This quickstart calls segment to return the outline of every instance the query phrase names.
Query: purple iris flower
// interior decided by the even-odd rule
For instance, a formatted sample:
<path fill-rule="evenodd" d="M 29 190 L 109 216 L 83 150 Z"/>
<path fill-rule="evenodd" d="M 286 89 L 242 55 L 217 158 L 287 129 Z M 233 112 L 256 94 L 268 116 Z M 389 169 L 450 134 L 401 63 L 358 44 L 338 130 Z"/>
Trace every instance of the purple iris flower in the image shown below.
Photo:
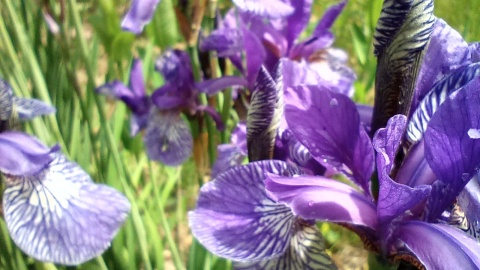
<path fill-rule="evenodd" d="M 37 260 L 67 265 L 77 265 L 97 256 L 107 249 L 120 227 L 126 220 L 130 207 L 128 200 L 119 192 L 107 186 L 94 183 L 88 174 L 75 163 L 68 160 L 59 151 L 59 146 L 47 147 L 36 138 L 21 132 L 11 131 L 0 132 L 0 168 L 6 187 L 3 196 L 3 215 L 9 232 L 14 242 L 27 254 Z M 54 112 L 54 108 L 38 100 L 15 97 L 8 83 L 0 79 L 0 120 L 2 124 L 16 114 L 21 121 L 37 116 Z"/>
<path fill-rule="evenodd" d="M 199 91 L 197 91 L 188 54 L 184 51 L 169 49 L 155 62 L 155 69 L 163 75 L 165 84 L 153 92 L 151 96 L 146 95 L 145 84 L 142 73 L 141 60 L 133 60 L 130 78 L 130 89 L 118 81 L 98 87 L 97 92 L 122 100 L 132 110 L 131 129 L 131 134 L 135 135 L 140 129 L 145 129 L 144 140 L 149 158 L 171 166 L 176 166 L 181 164 L 190 157 L 193 147 L 193 138 L 188 123 L 182 117 L 182 113 L 189 115 L 194 115 L 198 113 L 205 113 L 211 116 L 219 129 L 223 128 L 221 117 L 212 107 L 200 104 L 198 100 Z"/>
<path fill-rule="evenodd" d="M 341 87 L 341 92 L 351 95 L 353 90 L 352 84 L 356 74 L 347 66 L 347 55 L 339 49 L 330 48 L 334 40 L 334 36 L 329 29 L 346 4 L 344 1 L 328 9 L 326 13 L 313 32 L 312 36 L 301 42 L 295 42 L 309 22 L 312 1 L 292 1 L 294 12 L 290 16 L 275 20 L 266 20 L 261 16 L 256 16 L 249 13 L 230 11 L 226 14 L 223 21 L 218 29 L 214 31 L 200 42 L 200 50 L 215 50 L 220 57 L 228 57 L 231 61 L 243 74 L 245 79 L 234 77 L 219 78 L 217 84 L 202 86 L 214 91 L 215 87 L 224 87 L 236 85 L 248 86 L 251 90 L 261 65 L 265 65 L 269 71 L 273 71 L 279 60 L 286 57 L 299 62 L 304 70 L 305 75 L 316 77 L 313 80 L 321 80 L 323 85 L 330 85 L 337 88 Z M 245 68 L 241 61 L 243 52 L 248 63 Z"/>

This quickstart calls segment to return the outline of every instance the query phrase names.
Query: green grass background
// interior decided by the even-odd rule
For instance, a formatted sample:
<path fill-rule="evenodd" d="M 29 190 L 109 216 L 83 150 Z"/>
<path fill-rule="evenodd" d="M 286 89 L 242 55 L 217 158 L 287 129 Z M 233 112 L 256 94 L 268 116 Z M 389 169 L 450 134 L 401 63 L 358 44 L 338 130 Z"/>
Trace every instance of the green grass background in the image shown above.
<path fill-rule="evenodd" d="M 192 239 L 188 227 L 187 212 L 194 207 L 199 185 L 205 178 L 198 173 L 206 170 L 195 165 L 205 164 L 205 139 L 196 140 L 204 143 L 197 148 L 196 163 L 192 160 L 177 168 L 163 166 L 149 161 L 145 154 L 141 137 L 129 138 L 128 111 L 124 105 L 94 94 L 95 87 L 107 81 L 118 79 L 128 82 L 129 65 L 133 56 L 143 58 L 148 92 L 161 85 L 163 79 L 153 71 L 153 61 L 163 48 L 174 45 L 183 46 L 175 18 L 172 0 L 162 0 L 154 20 L 141 37 L 120 31 L 120 21 L 129 1 L 121 0 L 85 0 L 45 1 L 56 16 L 63 14 L 61 33 L 54 35 L 48 32 L 42 17 L 43 1 L 29 0 L 22 1 L 0 0 L 0 75 L 12 85 L 17 96 L 38 98 L 54 105 L 58 112 L 54 115 L 33 120 L 23 126 L 25 131 L 36 136 L 49 145 L 60 144 L 64 152 L 91 174 L 95 181 L 115 187 L 128 197 L 132 205 L 131 214 L 110 248 L 101 256 L 78 267 L 64 267 L 36 261 L 25 256 L 14 244 L 10 238 L 4 222 L 0 219 L 0 269 L 89 269 L 230 269 L 230 263 L 210 255 Z M 358 76 L 355 99 L 368 104 L 373 100 L 372 91 L 376 62 L 372 52 L 372 35 L 382 4 L 380 0 L 350 0 L 345 11 L 333 27 L 337 38 L 335 46 L 346 50 L 351 57 L 351 63 Z M 463 0 L 447 1 L 436 0 L 435 14 L 444 19 L 470 42 L 480 39 L 480 1 Z M 321 225 L 333 253 L 342 248 L 340 243 L 352 240 L 350 234 L 327 225 Z M 306 36 L 329 5 L 337 1 L 319 1 L 315 2 L 310 28 L 305 32 Z M 210 131 L 210 142 L 228 141 L 228 133 L 221 134 Z M 231 129 L 236 120 L 236 115 L 227 111 L 224 115 Z M 231 4 L 221 0 L 217 6 L 226 7 Z M 217 100 L 222 107 L 224 95 L 220 95 Z"/>

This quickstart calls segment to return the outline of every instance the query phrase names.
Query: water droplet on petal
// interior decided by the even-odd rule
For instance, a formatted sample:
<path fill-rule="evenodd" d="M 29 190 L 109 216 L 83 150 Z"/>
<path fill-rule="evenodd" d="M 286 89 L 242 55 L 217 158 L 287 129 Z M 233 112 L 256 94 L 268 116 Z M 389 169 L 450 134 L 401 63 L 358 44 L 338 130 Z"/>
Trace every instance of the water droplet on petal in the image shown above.
<path fill-rule="evenodd" d="M 314 204 L 313 200 L 312 202 L 311 200 L 308 204 L 309 207 L 312 207 Z"/>
<path fill-rule="evenodd" d="M 332 98 L 330 101 L 330 106 L 334 106 L 338 105 L 338 100 L 336 98 Z"/>
<path fill-rule="evenodd" d="M 470 138 L 473 139 L 480 139 L 480 129 L 478 129 L 470 128 L 467 133 Z"/>

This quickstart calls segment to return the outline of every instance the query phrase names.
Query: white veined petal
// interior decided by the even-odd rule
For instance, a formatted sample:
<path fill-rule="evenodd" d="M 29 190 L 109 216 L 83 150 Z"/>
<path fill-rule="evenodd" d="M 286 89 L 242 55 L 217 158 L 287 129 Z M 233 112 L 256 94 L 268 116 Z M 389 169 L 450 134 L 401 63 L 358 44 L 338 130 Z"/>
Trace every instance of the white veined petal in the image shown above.
<path fill-rule="evenodd" d="M 79 264 L 95 257 L 107 249 L 116 233 L 127 217 L 130 207 L 128 200 L 120 193 L 114 189 L 107 186 L 94 183 L 88 175 L 76 164 L 65 159 L 62 155 L 58 155 L 52 163 L 40 173 L 34 176 L 18 177 L 7 176 L 7 186 L 3 198 L 4 214 L 6 223 L 11 236 L 15 243 L 26 253 L 36 259 L 66 265 L 74 265 Z"/>

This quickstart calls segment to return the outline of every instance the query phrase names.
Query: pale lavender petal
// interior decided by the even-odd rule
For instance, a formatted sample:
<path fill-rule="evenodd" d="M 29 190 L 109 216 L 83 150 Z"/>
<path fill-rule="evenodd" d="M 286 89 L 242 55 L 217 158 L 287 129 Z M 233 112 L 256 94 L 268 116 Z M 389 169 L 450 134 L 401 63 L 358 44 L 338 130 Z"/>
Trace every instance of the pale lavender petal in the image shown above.
<path fill-rule="evenodd" d="M 283 74 L 284 81 L 283 79 L 285 89 L 289 87 L 303 85 L 319 85 L 321 80 L 319 75 L 316 71 L 312 69 L 308 63 L 304 60 L 299 61 L 299 62 L 291 60 L 287 58 L 283 58 L 279 61 L 283 62 L 282 70 Z"/>
<path fill-rule="evenodd" d="M 290 87 L 285 98 L 286 106 L 285 115 L 289 126 L 297 138 L 321 164 L 333 167 L 348 176 L 368 194 L 370 193 L 369 180 L 374 168 L 374 157 L 373 148 L 369 138 L 361 124 L 355 104 L 346 96 L 316 86 Z"/>
<path fill-rule="evenodd" d="M 19 120 L 29 120 L 42 115 L 46 115 L 50 114 L 55 113 L 56 109 L 52 106 L 40 100 L 35 99 L 23 98 L 13 96 L 13 101 L 15 108 L 15 112 L 18 113 Z"/>
<path fill-rule="evenodd" d="M 49 31 L 53 34 L 58 34 L 60 31 L 60 27 L 58 24 L 51 15 L 50 13 L 46 12 L 42 12 L 43 16 L 44 19 Z"/>
<path fill-rule="evenodd" d="M 471 53 L 471 61 L 475 63 L 478 62 L 480 62 L 480 42 L 474 42 L 469 44 L 469 49 Z"/>
<path fill-rule="evenodd" d="M 334 36 L 331 32 L 327 32 L 320 36 L 315 36 L 293 46 L 289 53 L 288 57 L 292 59 L 296 59 L 303 58 L 307 59 L 316 52 L 329 47 L 333 44 L 334 40 Z"/>
<path fill-rule="evenodd" d="M 439 18 L 438 18 L 435 23 L 431 36 L 417 79 L 417 81 L 414 92 L 414 99 L 412 102 L 412 108 L 415 109 L 417 105 L 425 96 L 430 90 L 435 83 L 448 73 L 462 65 L 470 64 L 470 52 L 467 43 L 458 32 L 449 26 L 446 22 Z"/>
<path fill-rule="evenodd" d="M 324 240 L 321 234 L 318 230 L 315 224 L 311 224 L 298 218 L 294 225 L 289 247 L 281 256 L 267 260 L 256 262 L 233 262 L 234 269 L 239 270 L 262 269 L 304 269 L 311 270 L 315 269 L 330 270 L 338 269 L 325 251 L 325 247 Z"/>
<path fill-rule="evenodd" d="M 199 91 L 200 92 L 205 93 L 209 95 L 214 95 L 221 91 L 222 91 L 230 87 L 237 86 L 241 86 L 245 87 L 249 85 L 245 78 L 234 76 L 224 76 L 224 77 L 206 80 L 201 82 L 196 83 L 195 86 Z"/>
<path fill-rule="evenodd" d="M 378 219 L 381 224 L 386 224 L 412 208 L 427 197 L 430 191 L 430 186 L 421 186 L 413 188 L 403 184 L 394 182 L 390 177 L 390 172 L 394 163 L 396 152 L 400 143 L 405 125 L 406 117 L 402 115 L 398 115 L 391 118 L 387 124 L 386 128 L 379 129 L 376 133 L 374 139 L 374 146 L 377 152 L 377 167 L 379 182 L 379 193 L 377 205 L 378 211 Z"/>
<path fill-rule="evenodd" d="M 431 118 L 440 105 L 453 93 L 476 78 L 480 77 L 480 63 L 477 63 L 459 68 L 436 83 L 435 85 L 419 104 L 417 108 L 413 113 L 409 122 L 406 134 L 406 138 L 410 144 L 420 141 L 423 137 L 424 133 Z"/>
<path fill-rule="evenodd" d="M 377 230 L 377 214 L 376 207 L 372 200 L 349 186 L 341 182 L 318 176 L 312 176 L 304 175 L 292 177 L 268 174 L 265 183 L 267 193 L 270 197 L 279 202 L 284 203 L 291 208 L 294 214 L 306 219 L 313 219 L 322 221 L 337 222 L 345 222 L 351 224 L 366 226 Z"/>
<path fill-rule="evenodd" d="M 454 199 L 468 182 L 478 171 L 480 160 L 480 141 L 478 136 L 480 129 L 480 108 L 478 105 L 480 102 L 480 79 L 475 79 L 441 105 L 430 121 L 425 136 L 425 156 L 430 166 L 440 181 L 437 188 L 432 193 L 430 209 L 430 219 L 436 219 Z"/>
<path fill-rule="evenodd" d="M 427 269 L 480 269 L 480 245 L 462 232 L 454 227 L 442 224 L 433 224 L 416 221 L 408 221 L 400 224 L 395 231 L 395 237 L 399 240 L 396 245 L 399 252 L 406 251 L 413 253 L 423 265 Z"/>
<path fill-rule="evenodd" d="M 112 240 L 121 226 L 126 220 L 130 207 L 128 200 L 116 190 L 107 186 L 93 183 L 90 177 L 76 164 L 65 159 L 64 155 L 56 155 L 54 161 L 40 173 L 29 176 L 7 176 L 6 181 L 7 187 L 3 196 L 4 216 L 7 227 L 14 242 L 26 253 L 37 260 L 67 265 L 77 265 L 98 256 L 109 247 Z"/>
<path fill-rule="evenodd" d="M 134 59 L 132 63 L 132 65 L 130 73 L 130 88 L 134 94 L 134 95 L 138 97 L 147 95 L 146 94 L 145 84 L 144 81 L 142 65 L 142 61 L 138 59 Z"/>
<path fill-rule="evenodd" d="M 130 8 L 125 16 L 122 21 L 121 26 L 123 30 L 131 32 L 135 34 L 140 34 L 145 26 L 147 24 L 151 21 L 153 16 L 155 12 L 156 7 L 161 0 L 132 0 L 132 4 L 131 4 Z"/>
<path fill-rule="evenodd" d="M 360 120 L 366 131 L 368 133 L 370 132 L 371 122 L 373 111 L 373 107 L 369 105 L 359 104 L 357 102 L 356 106 L 360 117 Z"/>
<path fill-rule="evenodd" d="M 273 201 L 266 195 L 263 181 L 266 173 L 271 173 L 288 176 L 300 173 L 297 168 L 280 161 L 266 160 L 233 167 L 202 187 L 200 193 L 196 209 L 189 213 L 189 221 L 192 232 L 199 242 L 215 255 L 234 260 L 243 261 L 255 261 L 272 258 L 281 255 L 287 249 L 290 242 L 292 227 L 295 221 L 295 217 L 288 207 Z"/>
<path fill-rule="evenodd" d="M 243 164 L 241 163 L 246 159 L 246 155 L 242 153 L 237 145 L 231 144 L 224 144 L 217 146 L 217 159 L 212 167 L 211 177 L 216 178 L 219 174 L 224 172 L 228 169 L 235 166 Z"/>
<path fill-rule="evenodd" d="M 240 121 L 232 132 L 231 137 L 231 142 L 237 146 L 244 155 L 248 154 L 247 153 L 247 129 L 246 122 L 244 121 Z"/>
<path fill-rule="evenodd" d="M 191 155 L 193 147 L 193 138 L 188 124 L 183 120 L 178 112 L 165 112 L 153 111 L 150 116 L 144 137 L 144 141 L 147 152 L 150 159 L 161 162 L 170 166 L 178 166 L 187 160 Z"/>
<path fill-rule="evenodd" d="M 480 219 L 480 211 L 477 210 L 480 209 L 480 175 L 478 174 L 471 179 L 462 191 L 458 197 L 458 203 L 464 211 L 468 218 L 469 222 L 472 222 L 479 225 Z"/>
<path fill-rule="evenodd" d="M 60 147 L 56 146 L 50 148 L 46 146 L 36 138 L 21 132 L 8 131 L 0 133 L 0 171 L 5 174 L 17 176 L 32 175 L 39 172 L 49 164 L 52 160 L 51 154 L 58 151 Z"/>
<path fill-rule="evenodd" d="M 233 0 L 233 2 L 237 8 L 243 12 L 246 12 L 256 16 L 264 17 L 272 19 L 276 19 L 285 17 L 290 15 L 294 12 L 294 8 L 286 3 L 282 1 L 278 0 Z"/>

